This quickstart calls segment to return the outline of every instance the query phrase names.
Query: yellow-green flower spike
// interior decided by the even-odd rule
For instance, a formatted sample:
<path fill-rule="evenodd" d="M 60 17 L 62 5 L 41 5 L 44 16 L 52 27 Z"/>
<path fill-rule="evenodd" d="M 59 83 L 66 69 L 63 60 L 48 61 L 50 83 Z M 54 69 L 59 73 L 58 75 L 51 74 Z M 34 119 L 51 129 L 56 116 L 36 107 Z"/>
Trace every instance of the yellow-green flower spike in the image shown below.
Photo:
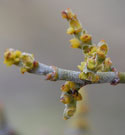
<path fill-rule="evenodd" d="M 7 49 L 4 54 L 4 63 L 9 66 L 10 66 L 14 64 L 14 65 L 18 65 L 22 68 L 20 69 L 22 74 L 23 73 L 24 73 L 29 71 L 33 69 L 34 68 L 38 67 L 38 62 L 36 62 L 33 55 L 28 53 L 22 53 L 21 51 L 12 49 Z"/>
<path fill-rule="evenodd" d="M 12 49 L 7 49 L 4 54 L 4 64 L 7 64 L 5 65 L 10 66 L 14 64 L 17 65 L 19 64 L 21 56 L 21 52 L 17 50 L 16 51 Z"/>

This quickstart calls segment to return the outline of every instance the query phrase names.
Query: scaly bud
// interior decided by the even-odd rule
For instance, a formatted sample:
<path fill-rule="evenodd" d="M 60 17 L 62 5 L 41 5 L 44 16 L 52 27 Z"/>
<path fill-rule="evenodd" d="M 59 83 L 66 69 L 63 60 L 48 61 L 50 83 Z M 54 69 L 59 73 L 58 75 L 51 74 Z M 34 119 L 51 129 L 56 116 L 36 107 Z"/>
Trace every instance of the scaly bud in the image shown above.
<path fill-rule="evenodd" d="M 66 120 L 72 117 L 76 111 L 76 101 L 71 102 L 73 103 L 67 104 L 65 105 L 64 114 L 64 120 Z"/>
<path fill-rule="evenodd" d="M 76 38 L 74 38 L 70 40 L 71 46 L 73 48 L 80 48 L 80 41 Z"/>
<path fill-rule="evenodd" d="M 97 66 L 96 59 L 92 58 L 89 58 L 87 61 L 87 68 L 91 70 L 94 70 L 96 67 Z"/>
<path fill-rule="evenodd" d="M 91 35 L 87 34 L 82 34 L 84 35 L 81 35 L 80 39 L 83 43 L 90 44 L 91 44 L 92 40 L 91 42 L 92 38 Z"/>
<path fill-rule="evenodd" d="M 108 51 L 108 47 L 105 41 L 103 40 L 102 40 L 98 43 L 98 47 L 97 52 L 99 58 L 104 59 L 105 59 L 105 57 Z"/>
<path fill-rule="evenodd" d="M 86 65 L 86 62 L 82 62 L 80 63 L 82 64 L 77 66 L 80 71 L 82 72 Z"/>
<path fill-rule="evenodd" d="M 64 92 L 64 94 L 63 92 L 60 98 L 60 101 L 65 104 L 69 104 L 72 100 L 71 94 L 70 96 L 69 94 Z"/>
<path fill-rule="evenodd" d="M 67 34 L 74 34 L 75 31 L 74 28 L 70 27 L 67 29 Z"/>
<path fill-rule="evenodd" d="M 12 49 L 7 49 L 4 54 L 4 64 L 7 64 L 5 65 L 10 66 L 14 64 L 17 65 L 19 64 L 21 55 L 21 52 L 17 50 L 16 51 Z"/>

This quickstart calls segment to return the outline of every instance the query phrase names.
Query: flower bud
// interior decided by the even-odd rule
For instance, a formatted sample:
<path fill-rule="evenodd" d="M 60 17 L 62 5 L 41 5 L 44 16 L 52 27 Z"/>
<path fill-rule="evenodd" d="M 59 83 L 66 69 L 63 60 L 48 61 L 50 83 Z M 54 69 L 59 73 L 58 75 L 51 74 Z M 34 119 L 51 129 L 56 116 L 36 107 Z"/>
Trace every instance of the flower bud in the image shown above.
<path fill-rule="evenodd" d="M 4 63 L 9 66 L 11 66 L 13 64 L 17 65 L 18 63 L 19 65 L 21 54 L 21 52 L 17 50 L 9 49 L 7 49 L 4 54 Z"/>
<path fill-rule="evenodd" d="M 71 46 L 73 48 L 80 48 L 81 44 L 80 46 L 80 41 L 76 38 L 74 38 L 70 40 Z"/>
<path fill-rule="evenodd" d="M 89 58 L 87 61 L 87 68 L 91 70 L 94 70 L 96 68 L 97 64 L 95 59 L 93 58 Z"/>
<path fill-rule="evenodd" d="M 67 34 L 74 34 L 75 31 L 74 28 L 70 27 L 67 29 Z"/>
<path fill-rule="evenodd" d="M 88 34 L 85 34 L 81 35 L 80 39 L 83 43 L 90 44 L 91 44 L 92 37 L 90 37 L 92 36 Z"/>
<path fill-rule="evenodd" d="M 72 99 L 71 95 L 70 95 L 66 93 L 62 93 L 61 98 L 60 96 L 60 101 L 65 104 L 69 104 L 70 103 Z"/>
<path fill-rule="evenodd" d="M 110 58 L 109 57 L 105 59 L 104 64 L 104 70 L 106 71 L 110 71 L 111 70 L 112 62 Z"/>
<path fill-rule="evenodd" d="M 73 102 L 69 104 L 67 104 L 65 105 L 64 114 L 64 120 L 66 120 L 72 117 L 76 111 L 76 101 Z"/>
<path fill-rule="evenodd" d="M 82 64 L 77 66 L 80 71 L 82 72 L 86 65 L 86 62 L 82 62 L 80 63 Z"/>

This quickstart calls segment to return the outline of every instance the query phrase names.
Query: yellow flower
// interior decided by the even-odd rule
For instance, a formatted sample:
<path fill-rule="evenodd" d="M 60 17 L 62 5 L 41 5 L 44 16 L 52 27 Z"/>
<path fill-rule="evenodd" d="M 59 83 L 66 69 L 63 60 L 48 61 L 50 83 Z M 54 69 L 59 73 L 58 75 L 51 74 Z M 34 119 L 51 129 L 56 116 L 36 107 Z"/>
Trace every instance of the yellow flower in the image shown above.
<path fill-rule="evenodd" d="M 67 34 L 73 34 L 75 32 L 74 28 L 70 27 L 67 29 Z"/>
<path fill-rule="evenodd" d="M 106 55 L 108 51 L 108 46 L 104 40 L 101 40 L 98 44 L 97 54 L 98 54 L 100 58 L 104 58 Z"/>
<path fill-rule="evenodd" d="M 82 72 L 85 67 L 86 63 L 87 62 L 82 62 L 80 63 L 82 64 L 77 66 L 80 71 Z"/>
<path fill-rule="evenodd" d="M 76 38 L 74 38 L 70 40 L 71 46 L 73 48 L 80 48 L 80 41 Z"/>
<path fill-rule="evenodd" d="M 63 86 L 62 84 L 61 90 L 64 92 L 68 92 L 70 89 L 69 84 L 66 82 Z"/>
<path fill-rule="evenodd" d="M 77 18 L 73 18 L 70 22 L 70 28 L 71 26 L 74 30 L 74 34 L 76 34 L 82 31 L 82 27 L 78 19 Z"/>
<path fill-rule="evenodd" d="M 77 101 L 81 101 L 82 100 L 82 96 L 79 92 L 78 94 L 75 98 Z"/>
<path fill-rule="evenodd" d="M 65 104 L 69 104 L 71 101 L 71 96 L 67 94 L 63 94 L 65 95 L 61 96 L 60 101 Z"/>
<path fill-rule="evenodd" d="M 75 89 L 77 88 L 77 84 L 73 82 L 69 81 L 69 85 L 70 89 L 74 90 Z"/>
<path fill-rule="evenodd" d="M 24 53 L 21 55 L 22 68 L 21 72 L 22 70 L 22 74 L 23 73 L 27 71 L 32 70 L 34 66 L 34 62 L 35 60 L 33 55 L 32 54 Z"/>
<path fill-rule="evenodd" d="M 89 58 L 87 62 L 87 67 L 88 69 L 93 70 L 96 68 L 97 64 L 95 59 L 91 58 Z"/>
<path fill-rule="evenodd" d="M 62 16 L 64 19 L 71 20 L 74 16 L 75 18 L 75 13 L 74 15 L 70 8 L 66 8 L 68 9 L 64 11 L 62 11 Z"/>
<path fill-rule="evenodd" d="M 14 64 L 19 64 L 21 55 L 23 53 L 20 51 L 16 50 L 14 53 Z"/>
<path fill-rule="evenodd" d="M 9 66 L 14 65 L 12 64 L 17 64 L 15 65 L 19 64 L 21 55 L 21 52 L 17 50 L 16 51 L 12 49 L 7 49 L 4 54 L 4 63 Z"/>
<path fill-rule="evenodd" d="M 90 72 L 84 73 L 85 72 L 81 72 L 79 75 L 79 78 L 83 80 L 86 80 L 94 82 L 98 82 L 99 80 L 99 76 L 94 73 Z"/>
<path fill-rule="evenodd" d="M 111 70 L 112 62 L 110 58 L 109 57 L 105 59 L 104 64 L 104 70 L 106 71 L 110 71 Z"/>
<path fill-rule="evenodd" d="M 80 39 L 83 43 L 90 44 L 91 44 L 92 37 L 90 37 L 92 36 L 88 34 L 85 34 L 81 35 Z"/>
<path fill-rule="evenodd" d="M 87 76 L 88 78 L 87 73 L 82 72 L 79 74 L 79 78 L 83 80 L 87 80 Z"/>

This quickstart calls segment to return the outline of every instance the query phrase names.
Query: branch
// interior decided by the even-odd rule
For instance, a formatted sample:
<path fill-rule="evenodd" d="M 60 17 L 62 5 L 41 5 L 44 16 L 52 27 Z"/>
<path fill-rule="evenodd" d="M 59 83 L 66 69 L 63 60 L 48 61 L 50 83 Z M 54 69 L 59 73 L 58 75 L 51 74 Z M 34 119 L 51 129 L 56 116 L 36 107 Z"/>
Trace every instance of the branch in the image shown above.
<path fill-rule="evenodd" d="M 79 79 L 79 76 L 80 72 L 76 71 L 68 70 L 56 67 L 57 69 L 58 78 L 55 80 L 63 80 L 72 81 L 76 83 L 78 83 L 84 85 L 87 83 L 89 84 L 90 83 L 91 85 L 91 82 L 87 81 L 88 80 L 83 80 Z M 99 82 L 95 82 L 98 84 L 99 83 L 110 83 L 117 78 L 118 78 L 117 74 L 114 72 L 98 72 L 97 75 L 98 75 L 100 79 L 99 78 Z M 39 64 L 38 68 L 33 70 L 30 72 L 28 73 L 31 73 L 39 75 L 47 75 L 47 74 L 55 72 L 52 66 L 44 65 L 46 64 L 39 63 Z M 125 83 L 125 72 L 119 72 L 119 76 L 120 80 L 119 83 Z"/>
<path fill-rule="evenodd" d="M 53 66 L 49 66 L 36 61 L 33 55 L 28 53 L 17 51 L 19 50 L 9 49 L 5 51 L 4 58 L 5 58 L 4 63 L 7 64 L 9 66 L 13 65 L 13 64 L 21 68 L 21 72 L 24 73 L 26 72 L 35 74 L 40 75 L 45 75 L 47 80 L 55 81 L 59 80 L 63 80 L 70 81 L 74 82 L 83 86 L 87 84 L 102 83 L 111 83 L 116 80 L 118 82 L 121 83 L 125 83 L 125 72 L 119 72 L 118 74 L 115 72 L 98 72 L 94 74 L 97 74 L 99 77 L 99 81 L 97 82 L 93 82 L 86 80 L 81 79 L 80 80 L 79 75 L 81 72 L 69 70 L 64 69 Z M 117 80 L 118 78 L 120 80 L 118 81 Z"/>

